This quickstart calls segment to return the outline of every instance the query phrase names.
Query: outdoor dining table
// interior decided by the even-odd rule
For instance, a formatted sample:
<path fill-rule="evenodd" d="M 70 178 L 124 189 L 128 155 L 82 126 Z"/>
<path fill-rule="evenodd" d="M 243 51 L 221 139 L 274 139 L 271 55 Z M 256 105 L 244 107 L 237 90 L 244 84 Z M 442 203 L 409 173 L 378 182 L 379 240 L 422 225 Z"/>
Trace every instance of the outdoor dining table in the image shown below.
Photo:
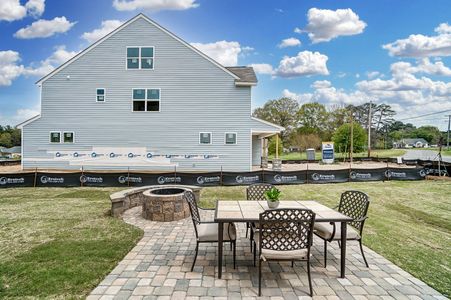
<path fill-rule="evenodd" d="M 222 278 L 223 250 L 223 237 L 224 223 L 233 222 L 248 222 L 259 223 L 259 214 L 269 209 L 266 201 L 231 200 L 217 200 L 214 221 L 218 223 L 218 278 Z M 315 222 L 339 222 L 341 225 L 341 232 L 340 277 L 344 278 L 345 274 L 347 223 L 354 219 L 315 201 L 302 201 L 292 200 L 290 201 L 280 201 L 279 208 L 288 208 L 311 209 L 316 215 Z"/>

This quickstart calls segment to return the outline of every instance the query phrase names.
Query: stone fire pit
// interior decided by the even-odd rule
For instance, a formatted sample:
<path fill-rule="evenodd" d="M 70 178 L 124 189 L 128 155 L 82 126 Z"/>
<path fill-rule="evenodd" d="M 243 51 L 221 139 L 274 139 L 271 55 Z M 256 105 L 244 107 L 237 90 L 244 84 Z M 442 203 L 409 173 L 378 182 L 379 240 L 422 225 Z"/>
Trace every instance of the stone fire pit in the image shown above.
<path fill-rule="evenodd" d="M 154 221 L 168 222 L 180 220 L 189 217 L 190 213 L 188 205 L 183 196 L 184 192 L 190 190 L 182 187 L 159 187 L 143 191 L 142 216 L 146 219 Z"/>

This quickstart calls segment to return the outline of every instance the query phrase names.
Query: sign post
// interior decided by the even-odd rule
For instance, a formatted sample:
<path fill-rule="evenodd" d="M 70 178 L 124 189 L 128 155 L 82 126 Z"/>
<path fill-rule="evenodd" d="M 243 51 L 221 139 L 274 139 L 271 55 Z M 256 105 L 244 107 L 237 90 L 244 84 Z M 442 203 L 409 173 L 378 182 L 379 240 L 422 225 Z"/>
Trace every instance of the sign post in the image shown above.
<path fill-rule="evenodd" d="M 322 145 L 322 159 L 323 163 L 330 164 L 334 163 L 334 143 L 332 142 L 323 142 Z"/>

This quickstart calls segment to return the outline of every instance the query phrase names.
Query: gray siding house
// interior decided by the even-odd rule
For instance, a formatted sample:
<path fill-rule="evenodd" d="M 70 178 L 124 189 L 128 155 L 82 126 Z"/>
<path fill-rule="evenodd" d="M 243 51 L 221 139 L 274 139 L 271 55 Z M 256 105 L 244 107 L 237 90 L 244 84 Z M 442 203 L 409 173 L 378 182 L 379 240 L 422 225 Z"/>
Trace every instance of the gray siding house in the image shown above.
<path fill-rule="evenodd" d="M 251 171 L 253 165 L 259 165 L 262 152 L 262 139 L 280 132 L 283 128 L 273 124 L 251 117 L 251 89 L 257 82 L 253 69 L 248 67 L 224 67 L 142 14 L 140 14 L 95 43 L 37 82 L 41 90 L 41 114 L 18 125 L 22 130 L 22 169 L 40 168 L 45 169 L 125 170 L 199 171 Z"/>

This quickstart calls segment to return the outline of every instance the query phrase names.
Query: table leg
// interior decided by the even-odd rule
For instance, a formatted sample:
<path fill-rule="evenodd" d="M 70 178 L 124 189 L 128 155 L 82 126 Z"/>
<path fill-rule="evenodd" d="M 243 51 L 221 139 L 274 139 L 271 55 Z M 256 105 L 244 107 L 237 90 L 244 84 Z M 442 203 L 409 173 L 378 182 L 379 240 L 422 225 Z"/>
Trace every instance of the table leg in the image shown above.
<path fill-rule="evenodd" d="M 347 231 L 346 233 L 347 227 L 347 223 L 345 222 L 341 222 L 341 269 L 340 267 L 341 274 L 341 278 L 345 278 L 345 269 L 346 253 L 346 249 Z"/>
<path fill-rule="evenodd" d="M 219 222 L 218 225 L 218 277 L 220 280 L 222 276 L 223 250 L 223 232 L 224 224 L 223 222 Z"/>

